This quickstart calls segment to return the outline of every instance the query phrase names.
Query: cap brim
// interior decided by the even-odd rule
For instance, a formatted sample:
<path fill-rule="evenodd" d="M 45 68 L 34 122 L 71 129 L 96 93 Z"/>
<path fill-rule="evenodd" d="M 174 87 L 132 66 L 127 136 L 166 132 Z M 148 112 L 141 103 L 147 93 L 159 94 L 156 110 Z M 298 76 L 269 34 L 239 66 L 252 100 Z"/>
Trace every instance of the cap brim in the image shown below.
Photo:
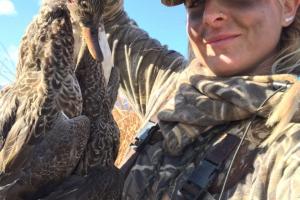
<path fill-rule="evenodd" d="M 184 0 L 161 0 L 162 3 L 167 6 L 174 6 L 184 3 Z"/>

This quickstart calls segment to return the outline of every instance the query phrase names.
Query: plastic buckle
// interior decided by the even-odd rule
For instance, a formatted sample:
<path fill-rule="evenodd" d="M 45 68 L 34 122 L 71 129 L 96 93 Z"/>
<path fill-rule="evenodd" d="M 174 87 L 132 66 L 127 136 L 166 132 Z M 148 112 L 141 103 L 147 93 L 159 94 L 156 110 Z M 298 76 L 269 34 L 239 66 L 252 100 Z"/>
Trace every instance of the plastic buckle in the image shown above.
<path fill-rule="evenodd" d="M 199 197 L 203 197 L 206 193 L 208 193 L 207 189 L 216 176 L 218 171 L 220 167 L 217 165 L 205 159 L 201 163 L 193 172 L 189 177 L 187 180 L 183 185 L 180 191 L 186 200 L 195 200 L 202 199 Z"/>
<path fill-rule="evenodd" d="M 139 131 L 139 132 L 135 138 L 135 142 L 130 145 L 135 151 L 140 151 L 148 141 L 153 132 L 153 129 L 158 126 L 156 126 L 157 124 L 150 121 Z"/>

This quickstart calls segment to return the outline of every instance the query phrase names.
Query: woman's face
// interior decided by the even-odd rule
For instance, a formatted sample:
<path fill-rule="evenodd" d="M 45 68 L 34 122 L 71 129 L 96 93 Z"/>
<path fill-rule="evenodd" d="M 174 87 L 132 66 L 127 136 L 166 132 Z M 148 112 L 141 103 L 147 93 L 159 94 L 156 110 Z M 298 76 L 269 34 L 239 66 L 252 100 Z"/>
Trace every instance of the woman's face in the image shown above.
<path fill-rule="evenodd" d="M 203 64 L 208 66 L 216 75 L 221 76 L 259 74 L 268 73 L 273 58 L 277 51 L 282 28 L 291 24 L 294 16 L 291 8 L 282 3 L 284 1 L 297 1 L 295 0 L 195 0 L 186 0 L 186 6 L 188 15 L 187 26 L 187 30 L 190 42 L 195 55 Z M 296 2 L 292 5 L 296 6 Z"/>

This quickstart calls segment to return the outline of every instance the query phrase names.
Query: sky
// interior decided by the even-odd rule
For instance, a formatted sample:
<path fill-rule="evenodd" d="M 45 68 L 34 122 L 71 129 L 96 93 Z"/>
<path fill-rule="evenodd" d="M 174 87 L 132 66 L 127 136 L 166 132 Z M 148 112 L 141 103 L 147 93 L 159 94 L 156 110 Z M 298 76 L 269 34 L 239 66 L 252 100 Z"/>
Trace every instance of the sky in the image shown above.
<path fill-rule="evenodd" d="M 167 45 L 170 49 L 178 51 L 187 56 L 187 38 L 185 28 L 186 19 L 183 5 L 169 8 L 162 5 L 159 0 L 125 0 L 125 9 L 129 16 L 136 21 L 141 28 L 147 31 L 150 36 L 160 41 L 163 45 Z M 14 80 L 15 74 L 15 68 L 18 56 L 18 47 L 21 39 L 28 25 L 32 19 L 38 12 L 41 0 L 0 0 L 0 81 L 0 85 L 5 85 L 10 83 Z"/>

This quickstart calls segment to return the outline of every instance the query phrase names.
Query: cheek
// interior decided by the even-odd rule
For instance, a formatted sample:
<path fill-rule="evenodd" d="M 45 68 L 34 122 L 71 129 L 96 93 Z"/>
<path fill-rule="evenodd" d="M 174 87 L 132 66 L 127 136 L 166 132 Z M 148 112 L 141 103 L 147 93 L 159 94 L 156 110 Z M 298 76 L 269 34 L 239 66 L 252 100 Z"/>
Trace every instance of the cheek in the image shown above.
<path fill-rule="evenodd" d="M 187 21 L 186 29 L 188 34 L 189 38 L 194 40 L 195 39 L 200 37 L 199 31 L 199 27 L 200 23 L 196 21 L 193 22 L 193 21 L 188 18 Z"/>
<path fill-rule="evenodd" d="M 201 56 L 201 52 L 200 52 L 203 47 L 201 47 L 202 43 L 203 43 L 201 37 L 202 39 L 201 34 L 200 25 L 197 23 L 190 23 L 188 20 L 186 28 L 188 37 L 192 48 L 195 55 L 197 57 Z"/>
<path fill-rule="evenodd" d="M 244 20 L 244 24 L 240 24 L 240 27 L 244 30 L 245 30 L 246 41 L 244 42 L 247 42 L 249 46 L 247 47 L 245 48 L 249 48 L 250 52 L 256 52 L 254 51 L 260 52 L 266 54 L 277 46 L 278 43 L 280 38 L 282 28 L 280 24 L 280 19 L 275 15 L 268 16 L 262 15 L 259 18 L 258 14 L 257 16 L 254 16 L 248 20 Z"/>

